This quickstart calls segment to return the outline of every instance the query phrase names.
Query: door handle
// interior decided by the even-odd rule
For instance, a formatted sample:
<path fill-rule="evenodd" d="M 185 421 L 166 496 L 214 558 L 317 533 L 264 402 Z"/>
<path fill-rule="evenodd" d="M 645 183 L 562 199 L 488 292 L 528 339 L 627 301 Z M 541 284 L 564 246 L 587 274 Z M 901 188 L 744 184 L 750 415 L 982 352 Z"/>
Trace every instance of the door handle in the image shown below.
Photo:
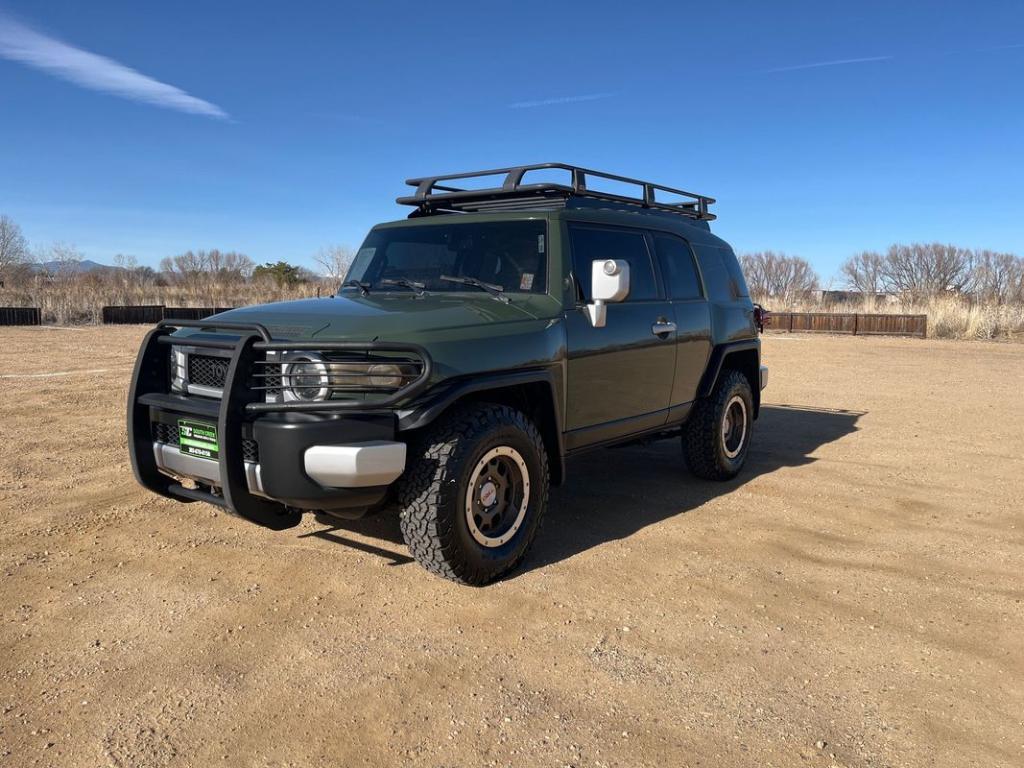
<path fill-rule="evenodd" d="M 651 332 L 655 335 L 664 338 L 669 334 L 674 333 L 677 329 L 676 323 L 662 319 L 660 319 L 652 325 Z"/>

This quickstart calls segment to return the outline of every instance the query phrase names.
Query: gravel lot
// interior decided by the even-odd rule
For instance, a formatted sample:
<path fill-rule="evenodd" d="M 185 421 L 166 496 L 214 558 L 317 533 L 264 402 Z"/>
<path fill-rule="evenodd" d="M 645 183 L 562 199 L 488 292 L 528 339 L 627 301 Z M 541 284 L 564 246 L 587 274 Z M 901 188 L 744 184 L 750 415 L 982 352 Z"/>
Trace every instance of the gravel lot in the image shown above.
<path fill-rule="evenodd" d="M 487 589 L 460 588 L 429 575 L 409 560 L 394 520 L 386 516 L 344 524 L 308 516 L 299 528 L 271 533 L 202 504 L 180 505 L 146 494 L 133 481 L 125 447 L 124 406 L 132 361 L 145 328 L 0 328 L 0 765 L 5 766 L 603 766 L 1024 766 L 1024 345 L 836 337 L 768 336 L 764 346 L 772 377 L 746 471 L 737 482 L 710 485 L 687 476 L 676 441 L 598 452 L 570 462 L 570 483 L 554 493 L 546 524 L 523 571 Z"/>

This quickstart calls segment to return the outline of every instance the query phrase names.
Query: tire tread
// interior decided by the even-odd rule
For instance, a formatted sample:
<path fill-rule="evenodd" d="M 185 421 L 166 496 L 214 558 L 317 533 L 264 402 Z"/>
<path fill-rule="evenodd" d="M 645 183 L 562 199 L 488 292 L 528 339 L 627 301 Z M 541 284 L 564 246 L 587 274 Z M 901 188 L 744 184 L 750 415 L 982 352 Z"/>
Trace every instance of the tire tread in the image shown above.
<path fill-rule="evenodd" d="M 750 384 L 745 375 L 737 370 L 729 370 L 719 379 L 711 396 L 697 401 L 683 434 L 682 445 L 686 462 L 691 472 L 699 478 L 710 480 L 727 480 L 735 477 L 738 471 L 728 465 L 724 465 L 718 449 L 718 436 L 720 413 L 733 390 L 738 386 L 743 387 L 750 393 Z M 748 423 L 748 431 L 747 442 L 749 446 L 752 418 Z"/>
<path fill-rule="evenodd" d="M 535 448 L 541 469 L 541 478 L 532 479 L 531 486 L 543 495 L 536 509 L 539 518 L 547 507 L 548 485 L 548 462 L 542 438 L 535 425 L 521 412 L 508 406 L 495 404 L 476 404 L 459 407 L 413 441 L 409 447 L 410 463 L 397 485 L 397 500 L 400 507 L 399 519 L 402 535 L 414 558 L 428 571 L 460 584 L 481 585 L 494 581 L 516 567 L 526 555 L 540 526 L 540 518 L 530 529 L 529 538 L 513 558 L 496 569 L 474 567 L 466 558 L 460 547 L 454 517 L 461 508 L 461 500 L 452 496 L 458 496 L 458 477 L 462 463 L 476 441 L 497 429 L 510 426 L 522 432 Z M 444 514 L 454 504 L 454 514 Z"/>

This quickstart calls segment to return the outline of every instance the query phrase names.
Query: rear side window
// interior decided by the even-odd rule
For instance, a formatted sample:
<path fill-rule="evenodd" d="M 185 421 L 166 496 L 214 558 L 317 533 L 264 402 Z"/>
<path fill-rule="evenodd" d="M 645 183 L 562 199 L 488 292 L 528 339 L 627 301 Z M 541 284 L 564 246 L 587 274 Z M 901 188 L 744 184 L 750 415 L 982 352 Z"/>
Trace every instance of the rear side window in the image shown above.
<path fill-rule="evenodd" d="M 735 256 L 729 251 L 717 247 L 695 244 L 709 298 L 714 301 L 729 302 L 748 295 L 747 287 Z"/>
<path fill-rule="evenodd" d="M 630 291 L 626 301 L 638 301 L 658 299 L 659 295 L 650 255 L 644 234 L 637 231 L 583 227 L 570 225 L 569 231 L 575 279 L 584 300 L 590 301 L 591 293 L 591 276 L 592 262 L 596 260 L 617 259 L 625 260 L 630 266 Z"/>
<path fill-rule="evenodd" d="M 671 298 L 678 300 L 695 299 L 701 298 L 702 294 L 700 282 L 690 249 L 686 242 L 679 237 L 663 234 L 653 234 L 655 249 L 660 263 L 662 274 Z"/>
<path fill-rule="evenodd" d="M 737 258 L 731 250 L 723 250 L 723 259 L 731 278 L 732 284 L 738 297 L 749 297 L 749 290 L 747 285 Z"/>

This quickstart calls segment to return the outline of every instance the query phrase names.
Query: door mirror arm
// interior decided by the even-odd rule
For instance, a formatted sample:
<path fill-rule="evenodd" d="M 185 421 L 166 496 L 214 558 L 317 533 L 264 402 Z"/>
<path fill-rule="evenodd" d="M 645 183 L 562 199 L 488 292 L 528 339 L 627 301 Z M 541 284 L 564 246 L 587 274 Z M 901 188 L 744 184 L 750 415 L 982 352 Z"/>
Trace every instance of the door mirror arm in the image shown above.
<path fill-rule="evenodd" d="M 607 310 L 607 304 L 603 301 L 597 300 L 584 306 L 592 326 L 596 328 L 602 328 L 606 326 Z"/>

